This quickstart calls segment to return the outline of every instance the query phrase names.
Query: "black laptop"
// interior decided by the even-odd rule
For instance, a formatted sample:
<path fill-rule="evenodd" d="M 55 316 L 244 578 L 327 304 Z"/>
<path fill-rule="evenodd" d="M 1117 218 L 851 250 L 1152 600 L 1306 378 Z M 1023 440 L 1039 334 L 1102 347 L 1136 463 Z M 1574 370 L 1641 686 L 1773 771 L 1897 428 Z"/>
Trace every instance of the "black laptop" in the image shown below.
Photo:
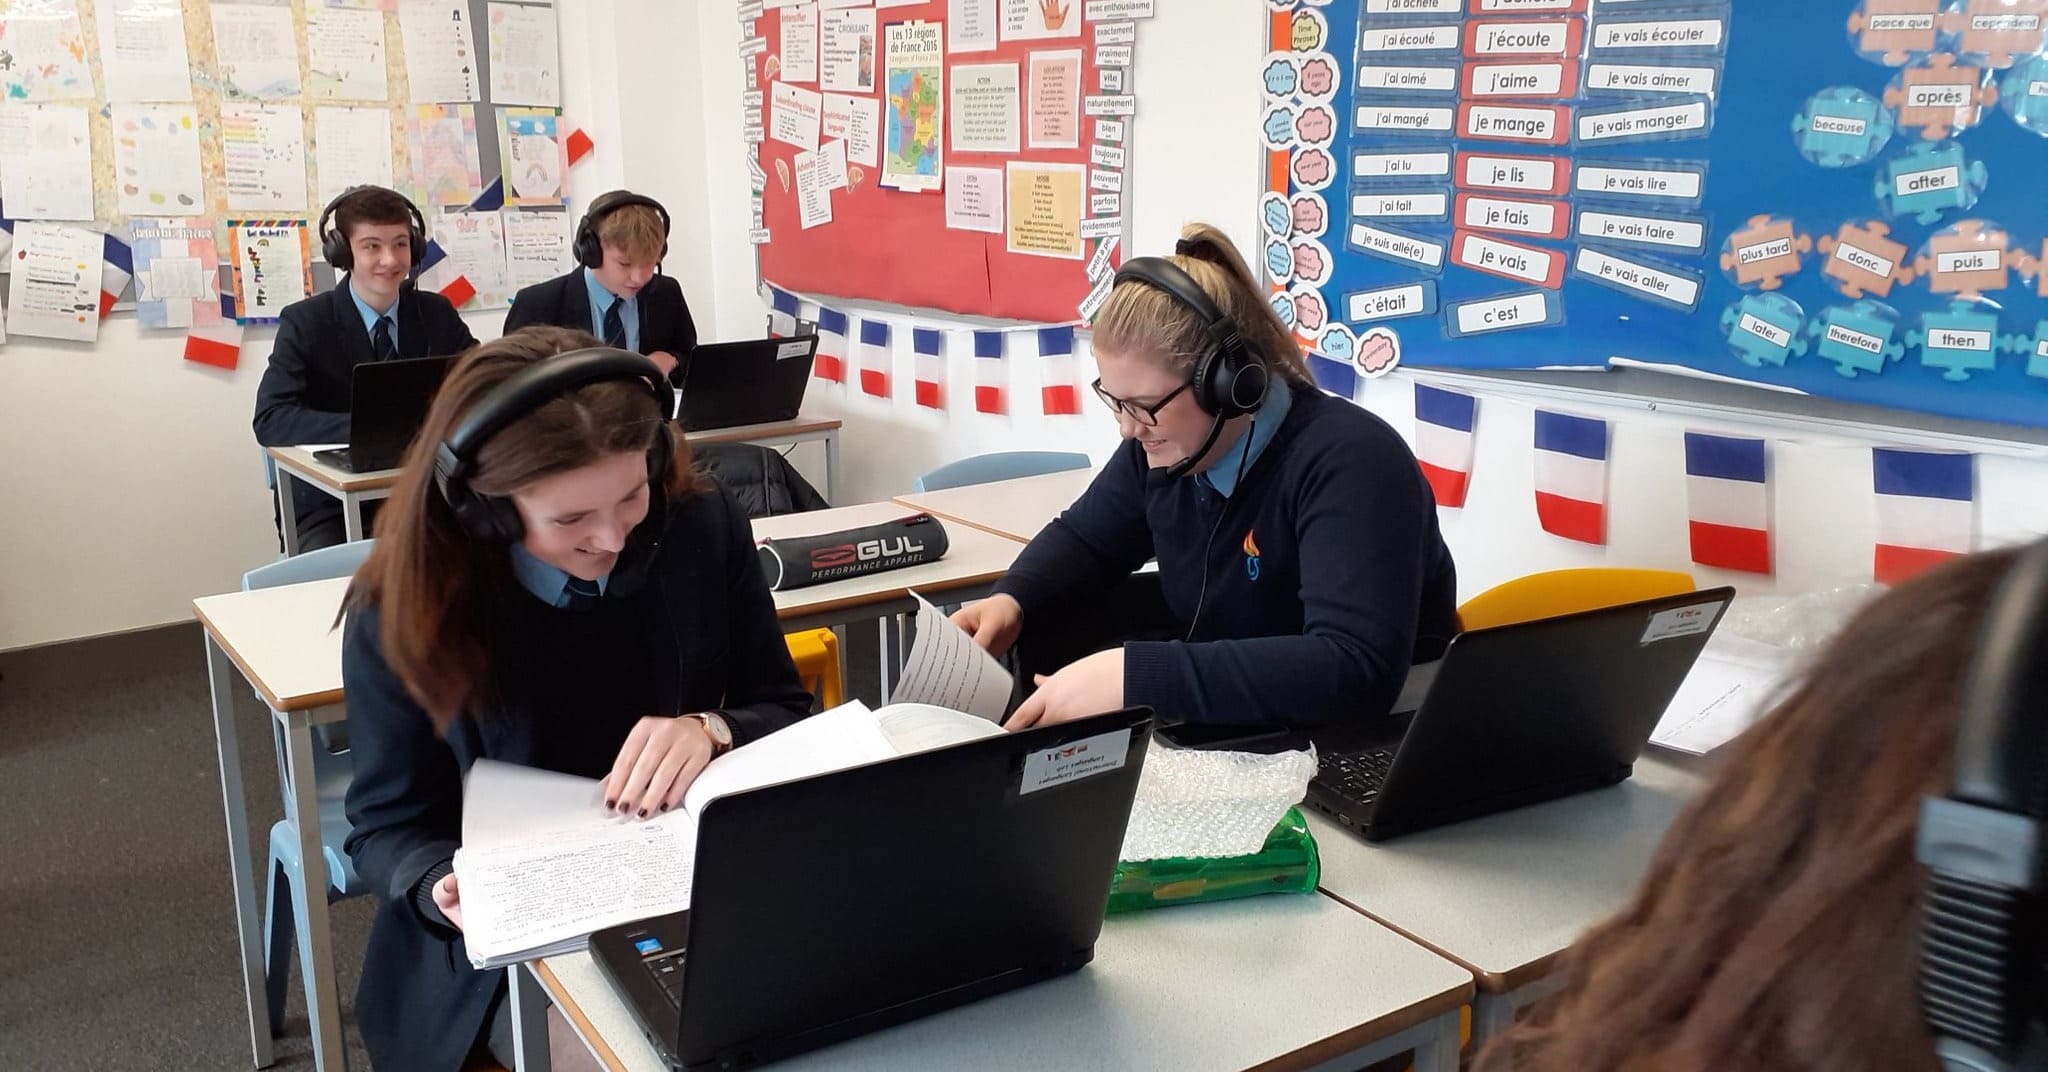
<path fill-rule="evenodd" d="M 715 799 L 701 815 L 690 910 L 592 934 L 590 950 L 662 1058 L 674 1069 L 740 1068 L 773 1061 L 1076 970 L 1092 959 L 1151 731 L 1151 712 L 1142 708 L 999 736 Z"/>
<path fill-rule="evenodd" d="M 1418 709 L 1369 729 L 1312 733 L 1321 768 L 1308 789 L 1307 804 L 1369 840 L 1376 841 L 1612 785 L 1628 778 L 1639 754 L 1733 598 L 1733 588 L 1722 587 L 1576 614 L 1463 633 L 1452 641 Z"/>
<path fill-rule="evenodd" d="M 796 419 L 810 378 L 818 337 L 811 335 L 700 345 L 691 352 L 681 383 L 678 417 L 685 431 L 702 431 Z"/>
<path fill-rule="evenodd" d="M 397 468 L 401 463 L 406 449 L 422 425 L 432 401 L 451 364 L 452 357 L 431 357 L 360 363 L 352 369 L 350 411 L 350 441 L 347 446 L 314 452 L 317 461 L 354 474 Z"/>

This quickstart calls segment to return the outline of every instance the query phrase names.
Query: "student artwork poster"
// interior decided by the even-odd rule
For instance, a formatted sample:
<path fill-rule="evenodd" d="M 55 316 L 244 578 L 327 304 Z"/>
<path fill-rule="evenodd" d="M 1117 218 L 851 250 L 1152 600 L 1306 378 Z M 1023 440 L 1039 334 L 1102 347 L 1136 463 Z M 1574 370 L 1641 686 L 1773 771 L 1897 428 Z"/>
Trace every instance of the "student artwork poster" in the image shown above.
<path fill-rule="evenodd" d="M 1123 182 L 1132 96 L 1097 100 L 1102 56 L 1127 73 L 1136 34 L 1133 21 L 1095 23 L 1079 0 L 905 0 L 885 5 L 798 4 L 737 5 L 748 28 L 741 50 L 751 68 L 743 119 L 750 145 L 756 146 L 761 278 L 787 290 L 1042 322 L 1072 322 L 1091 289 L 1089 253 L 1122 230 Z"/>
<path fill-rule="evenodd" d="M 135 217 L 129 222 L 137 291 L 138 324 L 145 329 L 181 329 L 218 324 L 222 320 L 218 289 L 218 247 L 213 221 L 198 217 Z"/>
<path fill-rule="evenodd" d="M 233 283 L 234 319 L 243 324 L 275 322 L 285 307 L 311 294 L 309 227 L 304 219 L 283 220 L 229 221 L 230 251 L 229 261 Z"/>

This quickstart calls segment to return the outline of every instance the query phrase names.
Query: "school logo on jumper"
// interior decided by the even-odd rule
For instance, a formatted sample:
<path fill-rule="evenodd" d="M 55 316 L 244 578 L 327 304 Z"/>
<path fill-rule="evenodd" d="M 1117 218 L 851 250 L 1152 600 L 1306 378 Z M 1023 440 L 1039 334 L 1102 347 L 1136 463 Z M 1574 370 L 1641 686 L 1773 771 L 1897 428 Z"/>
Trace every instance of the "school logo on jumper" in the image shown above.
<path fill-rule="evenodd" d="M 1260 575 L 1260 552 L 1255 540 L 1255 534 L 1252 530 L 1248 530 L 1242 544 L 1243 551 L 1245 555 L 1245 568 L 1249 579 L 1256 581 Z"/>

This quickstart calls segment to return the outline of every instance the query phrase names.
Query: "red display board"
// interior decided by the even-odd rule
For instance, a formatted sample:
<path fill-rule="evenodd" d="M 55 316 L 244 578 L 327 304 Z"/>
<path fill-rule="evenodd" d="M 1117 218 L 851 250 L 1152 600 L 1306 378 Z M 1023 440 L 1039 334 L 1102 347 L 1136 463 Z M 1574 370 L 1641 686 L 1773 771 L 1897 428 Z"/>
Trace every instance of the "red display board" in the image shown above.
<path fill-rule="evenodd" d="M 1030 32 L 1075 29 L 1073 35 L 1018 40 L 999 31 L 1025 13 L 1002 0 L 993 4 L 995 46 L 986 50 L 958 51 L 944 0 L 875 9 L 872 92 L 827 89 L 821 82 L 827 57 L 821 50 L 817 72 L 783 60 L 783 18 L 814 5 L 765 10 L 751 31 L 766 47 L 750 58 L 761 97 L 759 163 L 765 175 L 760 268 L 764 281 L 804 294 L 872 300 L 964 314 L 1053 323 L 1077 320 L 1077 308 L 1094 288 L 1088 276 L 1089 259 L 1107 238 L 1084 239 L 1074 260 L 1009 251 L 1009 206 L 1004 204 L 1004 234 L 947 227 L 946 171 L 957 168 L 1005 169 L 1011 162 L 1081 166 L 1080 215 L 1100 221 L 1085 231 L 1118 234 L 1124 209 L 1122 180 L 1132 115 L 1088 115 L 1112 105 L 1094 98 L 1127 96 L 1132 23 L 1084 21 L 1084 0 L 1029 0 Z M 919 21 L 942 28 L 944 82 L 936 128 L 943 143 L 939 187 L 922 193 L 882 186 L 888 141 L 886 129 L 878 134 L 876 167 L 849 159 L 848 187 L 830 191 L 831 221 L 802 228 L 796 159 L 804 149 L 776 138 L 777 84 L 877 101 L 882 127 L 901 121 L 914 131 L 916 118 L 892 114 L 887 52 L 888 26 Z M 993 64 L 1017 65 L 1017 152 L 976 152 L 957 149 L 953 94 L 956 68 Z M 1033 55 L 1078 52 L 1080 84 L 1075 89 L 1074 146 L 1069 148 L 1034 147 L 1034 82 Z M 1106 87 L 1097 55 L 1102 48 L 1126 66 L 1111 67 Z M 802 81 L 785 78 L 791 67 L 818 76 Z M 1117 187 L 1113 206 L 1104 184 Z M 1116 168 L 1090 166 L 1109 160 Z"/>

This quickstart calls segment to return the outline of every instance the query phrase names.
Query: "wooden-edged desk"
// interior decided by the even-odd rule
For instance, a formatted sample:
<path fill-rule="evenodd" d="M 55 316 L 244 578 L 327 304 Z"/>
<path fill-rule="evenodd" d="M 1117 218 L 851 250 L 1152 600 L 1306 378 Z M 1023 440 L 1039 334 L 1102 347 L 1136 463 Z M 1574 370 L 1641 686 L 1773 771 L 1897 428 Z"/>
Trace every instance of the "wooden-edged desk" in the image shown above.
<path fill-rule="evenodd" d="M 1620 908 L 1639 884 L 1668 826 L 1703 783 L 1700 776 L 1649 753 L 1636 763 L 1634 776 L 1621 785 L 1371 845 L 1321 814 L 1307 811 L 1322 857 L 1321 889 L 1335 898 L 1469 969 L 1477 983 L 1472 1042 L 1475 1049 L 1512 1022 L 1517 1009 L 1555 988 L 1548 976 L 1558 955 L 1590 927 Z"/>
<path fill-rule="evenodd" d="M 1458 1062 L 1459 1009 L 1474 992 L 1469 973 L 1326 897 L 1270 895 L 1237 901 L 1176 907 L 1112 917 L 1105 922 L 1093 962 L 1079 971 L 779 1062 L 776 1069 L 893 1072 L 906 1068 L 1012 1070 L 1023 1072 L 1086 1068 L 1204 1070 L 1351 1069 L 1414 1048 L 1417 1072 L 1453 1072 Z M 538 961 L 526 967 L 608 1072 L 667 1072 L 632 1017 L 586 952 Z"/>
<path fill-rule="evenodd" d="M 299 537 L 288 485 L 295 480 L 342 502 L 346 539 L 353 542 L 366 536 L 361 510 L 365 502 L 388 497 L 398 477 L 397 468 L 354 474 L 318 461 L 306 446 L 265 448 L 277 468 L 277 491 L 286 555 L 298 554 Z M 813 441 L 824 443 L 826 466 L 824 496 L 830 502 L 838 487 L 840 419 L 801 416 L 794 420 L 691 432 L 684 437 L 692 446 L 737 443 L 750 443 L 772 447 L 790 446 Z"/>
<path fill-rule="evenodd" d="M 1027 543 L 1048 523 L 1074 502 L 1088 487 L 1097 473 L 1092 469 L 1079 469 L 926 492 L 918 492 L 894 497 L 896 502 L 950 521 Z"/>
<path fill-rule="evenodd" d="M 344 1067 L 342 1029 L 329 945 L 327 886 L 313 758 L 312 726 L 341 719 L 340 632 L 332 627 L 349 579 L 335 579 L 195 599 L 194 612 L 203 627 L 254 1061 L 258 1068 L 272 1064 L 273 1055 L 264 985 L 264 946 L 258 885 L 269 878 L 255 874 L 233 708 L 243 679 L 260 695 L 283 734 L 287 816 L 297 829 L 303 875 L 293 910 L 307 937 L 299 951 L 304 962 L 317 968 L 306 1005 L 318 1069 L 339 1072 Z"/>

